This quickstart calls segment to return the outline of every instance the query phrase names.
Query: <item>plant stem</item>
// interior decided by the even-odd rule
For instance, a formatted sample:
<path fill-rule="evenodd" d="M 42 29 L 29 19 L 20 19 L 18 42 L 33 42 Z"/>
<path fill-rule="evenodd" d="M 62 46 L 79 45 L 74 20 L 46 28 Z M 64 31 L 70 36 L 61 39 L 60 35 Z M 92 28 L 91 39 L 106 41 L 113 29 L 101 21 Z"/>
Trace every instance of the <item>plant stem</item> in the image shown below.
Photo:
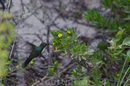
<path fill-rule="evenodd" d="M 126 57 L 124 64 L 123 63 L 123 67 L 120 74 L 118 81 L 117 86 L 119 85 L 119 81 L 120 81 L 124 68 L 128 57 L 127 55 L 127 59 Z"/>

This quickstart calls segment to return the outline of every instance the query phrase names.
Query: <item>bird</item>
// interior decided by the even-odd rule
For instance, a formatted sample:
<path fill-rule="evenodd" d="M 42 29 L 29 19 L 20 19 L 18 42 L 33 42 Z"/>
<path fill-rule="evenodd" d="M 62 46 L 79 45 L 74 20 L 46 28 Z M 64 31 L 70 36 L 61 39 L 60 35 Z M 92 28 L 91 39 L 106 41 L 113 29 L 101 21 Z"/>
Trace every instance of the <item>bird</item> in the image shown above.
<path fill-rule="evenodd" d="M 43 43 L 41 43 L 39 47 L 36 46 L 30 43 L 28 44 L 32 45 L 33 49 L 28 58 L 27 57 L 27 61 L 26 59 L 25 61 L 22 65 L 21 67 L 24 68 L 27 66 L 32 59 L 37 57 L 41 54 L 42 50 L 49 44 Z"/>

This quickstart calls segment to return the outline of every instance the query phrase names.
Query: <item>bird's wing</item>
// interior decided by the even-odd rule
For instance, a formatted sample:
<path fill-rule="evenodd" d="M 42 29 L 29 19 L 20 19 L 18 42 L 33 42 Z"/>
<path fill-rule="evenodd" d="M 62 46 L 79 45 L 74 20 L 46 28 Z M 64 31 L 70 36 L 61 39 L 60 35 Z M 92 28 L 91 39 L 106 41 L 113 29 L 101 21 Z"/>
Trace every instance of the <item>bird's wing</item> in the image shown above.
<path fill-rule="evenodd" d="M 38 56 L 39 56 L 39 52 L 35 50 L 33 50 L 30 54 L 26 61 L 22 64 L 22 68 L 24 68 L 29 64 L 32 59 Z"/>
<path fill-rule="evenodd" d="M 30 46 L 34 49 L 36 46 L 33 44 L 27 41 L 25 42 L 30 45 L 32 45 Z"/>

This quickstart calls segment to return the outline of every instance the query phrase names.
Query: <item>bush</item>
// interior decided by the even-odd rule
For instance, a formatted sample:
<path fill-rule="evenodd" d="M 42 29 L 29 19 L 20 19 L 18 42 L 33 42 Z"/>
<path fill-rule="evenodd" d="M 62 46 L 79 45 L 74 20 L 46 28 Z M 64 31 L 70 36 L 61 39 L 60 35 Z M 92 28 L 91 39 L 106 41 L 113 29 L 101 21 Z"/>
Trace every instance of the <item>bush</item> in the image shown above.
<path fill-rule="evenodd" d="M 11 14 L 9 13 L 3 13 L 1 10 L 0 12 L 0 16 L 1 20 L 3 20 L 0 25 L 0 78 L 1 78 L 7 73 L 8 69 L 7 67 L 8 65 L 11 61 L 7 62 L 9 54 L 8 49 L 12 42 L 15 37 L 14 25 L 9 22 L 9 21 L 7 20 L 11 18 Z"/>
<path fill-rule="evenodd" d="M 114 36 L 112 36 L 112 40 L 107 40 L 107 41 L 110 45 L 109 47 L 107 44 L 107 46 L 102 43 L 99 43 L 97 51 L 95 51 L 92 53 L 85 44 L 86 43 L 82 43 L 78 38 L 80 36 L 76 36 L 76 30 L 74 29 L 68 29 L 64 32 L 57 30 L 59 31 L 54 31 L 52 32 L 53 38 L 53 46 L 56 52 L 57 51 L 62 51 L 62 55 L 71 55 L 71 58 L 75 60 L 78 64 L 80 66 L 76 68 L 75 71 L 72 71 L 71 74 L 75 76 L 76 80 L 77 79 L 81 78 L 80 73 L 84 78 L 86 75 L 87 79 L 87 84 L 94 86 L 120 86 L 123 84 L 124 86 L 128 86 L 129 85 L 130 77 L 129 72 L 130 74 L 130 65 L 129 67 L 130 59 L 130 49 L 129 51 L 130 45 L 130 35 L 129 30 L 130 32 L 130 27 L 129 22 L 130 24 L 130 16 L 129 18 L 130 11 L 129 13 L 130 7 L 129 5 L 130 1 L 128 0 L 104 0 L 103 2 L 102 0 L 103 7 L 111 10 L 109 14 L 110 15 L 104 15 L 101 13 L 95 10 L 88 10 L 86 14 L 85 12 L 85 18 L 94 24 L 94 26 L 111 33 L 112 34 L 114 34 Z M 87 74 L 83 73 L 82 70 L 82 66 L 85 67 L 81 64 L 84 59 L 88 66 L 89 64 L 89 68 L 85 68 L 88 70 Z M 81 82 L 79 81 L 78 81 L 79 83 Z M 74 85 L 76 85 L 75 82 Z"/>

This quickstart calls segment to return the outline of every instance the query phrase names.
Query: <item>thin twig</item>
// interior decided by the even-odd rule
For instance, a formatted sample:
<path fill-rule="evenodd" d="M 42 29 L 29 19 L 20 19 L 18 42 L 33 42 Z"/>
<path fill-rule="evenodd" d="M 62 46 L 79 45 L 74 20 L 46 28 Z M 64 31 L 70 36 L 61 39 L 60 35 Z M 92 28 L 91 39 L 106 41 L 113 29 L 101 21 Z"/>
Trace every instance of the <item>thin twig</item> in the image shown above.
<path fill-rule="evenodd" d="M 7 59 L 10 59 L 14 50 L 15 44 L 16 42 L 14 40 L 12 47 L 9 58 Z"/>
<path fill-rule="evenodd" d="M 28 15 L 24 18 L 22 18 L 20 22 L 20 19 L 16 24 L 16 25 L 20 23 L 22 21 L 23 22 L 27 19 L 33 15 L 31 14 L 29 15 Z M 31 13 L 35 14 L 38 9 L 42 8 L 42 6 L 41 6 L 37 8 Z M 14 19 L 14 21 L 15 21 L 15 20 Z"/>
<path fill-rule="evenodd" d="M 48 77 L 48 72 L 43 78 L 36 82 L 32 85 L 30 86 L 35 86 L 39 83 L 45 79 L 46 79 L 47 75 Z"/>
<path fill-rule="evenodd" d="M 64 69 L 58 74 L 60 74 L 64 72 L 68 69 L 74 66 L 76 64 L 73 64 Z"/>
<path fill-rule="evenodd" d="M 0 0 L 0 2 L 2 6 L 3 12 L 5 10 L 5 6 L 3 0 Z"/>
<path fill-rule="evenodd" d="M 24 13 L 24 9 L 23 2 L 24 1 L 20 0 L 21 1 L 21 5 L 22 9 L 19 22 L 18 25 L 20 25 L 22 18 L 22 17 Z"/>
<path fill-rule="evenodd" d="M 31 13 L 32 14 L 42 23 L 44 22 L 39 18 L 37 17 L 35 13 L 31 11 L 31 10 L 27 5 L 22 2 L 22 3 Z"/>
<path fill-rule="evenodd" d="M 70 0 L 66 6 L 65 6 L 63 10 L 60 11 L 60 12 L 51 23 L 49 26 L 51 26 L 59 16 L 67 7 L 70 3 L 72 1 Z"/>
<path fill-rule="evenodd" d="M 13 5 L 12 0 L 10 0 L 9 4 L 8 5 L 9 12 L 10 12 L 11 6 L 12 3 Z"/>

